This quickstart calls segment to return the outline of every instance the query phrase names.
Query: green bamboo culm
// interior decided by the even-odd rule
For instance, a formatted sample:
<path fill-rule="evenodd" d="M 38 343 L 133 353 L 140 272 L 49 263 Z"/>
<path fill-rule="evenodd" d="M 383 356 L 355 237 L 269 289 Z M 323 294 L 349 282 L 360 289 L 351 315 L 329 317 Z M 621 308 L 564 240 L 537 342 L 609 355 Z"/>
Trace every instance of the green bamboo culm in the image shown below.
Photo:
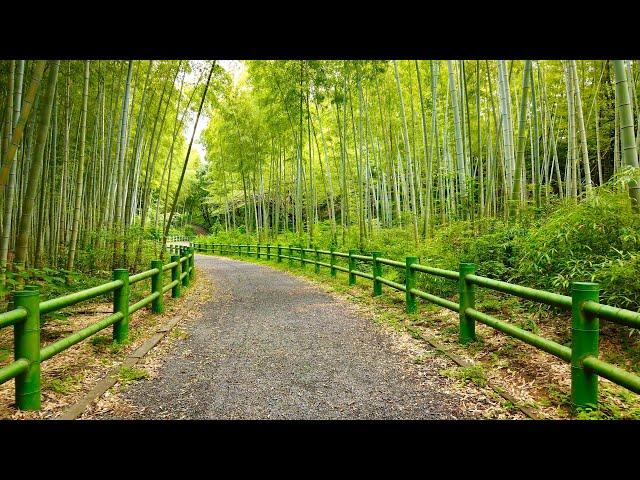
<path fill-rule="evenodd" d="M 1 285 L 5 286 L 6 278 L 8 252 L 13 214 L 13 204 L 15 193 L 17 163 L 15 158 L 8 158 L 4 159 L 0 158 L 3 162 L 3 165 L 11 162 L 8 183 L 4 190 L 4 206 L 0 239 L 0 265 Z M 9 71 L 9 80 L 6 111 L 5 118 L 5 129 L 2 146 L 2 151 L 7 153 L 10 138 L 15 127 L 20 113 L 21 106 L 22 84 L 24 73 L 24 61 L 19 61 L 16 75 L 16 61 L 11 61 Z M 15 82 L 14 76 L 18 77 Z"/>
<path fill-rule="evenodd" d="M 127 341 L 128 337 L 129 309 L 129 293 L 130 289 L 129 284 L 129 273 L 127 269 L 113 269 L 113 280 L 119 280 L 123 282 L 123 285 L 114 291 L 113 298 L 113 313 L 122 313 L 122 319 L 113 324 L 113 341 L 119 343 L 123 343 Z"/>
<path fill-rule="evenodd" d="M 86 60 L 84 67 L 84 83 L 82 99 L 80 145 L 78 168 L 76 187 L 74 205 L 72 226 L 66 268 L 69 272 L 66 278 L 66 283 L 70 285 L 71 281 L 70 271 L 73 270 L 76 253 L 80 220 L 84 185 L 85 157 L 87 110 L 89 86 L 90 66 L 90 61 Z"/>
<path fill-rule="evenodd" d="M 154 274 L 151 278 L 151 294 L 157 293 L 158 295 L 156 299 L 154 299 L 151 306 L 152 312 L 157 313 L 161 313 L 164 311 L 163 292 L 162 290 L 163 286 L 163 262 L 160 260 L 152 260 L 151 265 L 151 269 L 157 269 L 158 273 Z"/>
<path fill-rule="evenodd" d="M 195 249 L 193 247 L 189 247 L 189 278 L 190 282 L 194 280 L 195 278 L 195 261 L 194 257 L 195 253 Z"/>
<path fill-rule="evenodd" d="M 459 268 L 459 303 L 460 307 L 459 312 L 459 343 L 466 344 L 470 342 L 475 341 L 476 337 L 475 330 L 475 321 L 466 314 L 466 308 L 475 308 L 475 289 L 474 285 L 466 280 L 466 275 L 474 275 L 477 266 L 473 263 L 461 262 Z"/>
<path fill-rule="evenodd" d="M 352 273 L 355 269 L 355 260 L 353 257 L 357 252 L 358 251 L 354 249 L 350 249 L 348 253 L 348 284 L 351 285 L 355 285 L 356 283 L 356 275 Z"/>
<path fill-rule="evenodd" d="M 419 259 L 414 256 L 406 256 L 405 279 L 405 283 L 406 287 L 405 292 L 405 303 L 406 301 L 405 309 L 406 313 L 412 314 L 417 312 L 417 307 L 416 296 L 411 290 L 416 289 L 416 272 L 412 269 L 412 265 L 418 263 Z"/>
<path fill-rule="evenodd" d="M 172 283 L 175 282 L 177 283 L 172 287 L 172 298 L 179 298 L 181 295 L 181 287 L 180 274 L 181 270 L 180 263 L 180 255 L 170 255 L 170 263 L 177 263 L 177 265 L 171 269 L 171 277 Z"/>
<path fill-rule="evenodd" d="M 572 378 L 571 387 L 572 403 L 574 408 L 597 408 L 598 398 L 598 376 L 595 372 L 585 369 L 583 362 L 587 356 L 598 357 L 599 330 L 599 321 L 597 317 L 587 314 L 582 307 L 585 301 L 599 302 L 599 287 L 598 283 L 582 282 L 573 282 L 571 286 L 572 302 L 572 318 L 571 373 Z"/>
<path fill-rule="evenodd" d="M 0 186 L 5 186 L 9 178 L 12 163 L 24 134 L 26 125 L 31 116 L 32 110 L 36 95 L 40 87 L 42 77 L 44 73 L 47 61 L 37 61 L 33 69 L 32 78 L 31 82 L 22 102 L 24 104 L 17 123 L 14 128 L 8 150 L 5 156 L 8 160 L 0 170 Z"/>
<path fill-rule="evenodd" d="M 510 214 L 511 218 L 515 218 L 517 211 L 517 206 L 520 202 L 522 179 L 522 171 L 524 163 L 525 145 L 525 135 L 527 123 L 526 121 L 527 111 L 528 93 L 531 76 L 531 60 L 525 60 L 522 85 L 522 92 L 520 110 L 517 149 L 517 153 L 515 165 L 514 182 L 514 187 L 512 192 L 510 208 Z"/>
<path fill-rule="evenodd" d="M 630 167 L 638 168 L 638 154 L 635 140 L 633 114 L 630 100 L 626 73 L 623 60 L 613 60 L 614 66 L 616 89 L 620 119 L 620 136 L 622 153 L 624 164 Z M 636 178 L 629 180 L 629 194 L 633 213 L 640 213 L 640 186 Z"/>
<path fill-rule="evenodd" d="M 31 236 L 32 218 L 35 203 L 35 199 L 41 179 L 45 147 L 49 131 L 49 128 L 60 61 L 52 61 L 49 65 L 49 71 L 46 89 L 38 114 L 38 123 L 35 149 L 28 176 L 24 197 L 16 242 L 14 265 L 16 269 L 23 268 L 26 259 L 28 243 Z"/>
<path fill-rule="evenodd" d="M 382 266 L 377 259 L 383 254 L 379 251 L 372 251 L 372 262 L 373 284 L 373 296 L 380 296 L 382 293 L 382 283 L 377 279 L 382 276 Z"/>
<path fill-rule="evenodd" d="M 39 410 L 41 403 L 41 379 L 40 356 L 40 315 L 39 302 L 40 298 L 39 291 L 29 289 L 13 293 L 13 300 L 16 308 L 23 308 L 28 312 L 24 321 L 17 323 L 14 327 L 14 353 L 16 361 L 22 359 L 27 360 L 29 364 L 25 371 L 15 378 L 15 395 L 17 407 L 22 410 Z"/>
<path fill-rule="evenodd" d="M 184 276 L 182 279 L 182 287 L 188 287 L 190 278 L 189 277 L 189 260 L 187 257 L 182 263 L 182 273 Z M 180 257 L 186 257 L 188 254 L 188 247 L 181 247 L 180 252 Z"/>

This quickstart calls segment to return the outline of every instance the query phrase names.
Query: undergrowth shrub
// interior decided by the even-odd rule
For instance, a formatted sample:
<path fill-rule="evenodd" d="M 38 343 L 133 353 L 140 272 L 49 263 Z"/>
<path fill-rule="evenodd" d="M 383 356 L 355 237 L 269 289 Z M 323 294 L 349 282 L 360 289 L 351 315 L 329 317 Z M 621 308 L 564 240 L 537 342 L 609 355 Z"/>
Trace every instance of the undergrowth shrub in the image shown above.
<path fill-rule="evenodd" d="M 368 255 L 374 250 L 381 251 L 385 257 L 401 261 L 408 255 L 418 256 L 421 264 L 457 271 L 461 261 L 477 264 L 477 274 L 540 289 L 567 294 L 572 281 L 594 281 L 600 283 L 602 302 L 633 310 L 640 310 L 640 286 L 636 283 L 640 268 L 640 215 L 632 213 L 626 192 L 614 192 L 615 184 L 594 188 L 594 196 L 575 205 L 569 200 L 552 199 L 550 204 L 540 209 L 530 207 L 521 212 L 517 223 L 494 218 L 476 219 L 474 224 L 465 219 L 434 226 L 430 237 L 422 240 L 419 247 L 415 246 L 411 224 L 400 227 L 384 228 L 375 224 L 360 248 L 358 226 L 353 226 L 344 234 L 338 225 L 336 250 L 346 252 L 353 247 Z M 452 297 L 457 296 L 457 283 L 450 280 L 420 273 L 417 277 L 418 288 L 439 296 Z M 234 230 L 207 237 L 207 241 L 219 243 L 256 243 L 255 235 L 248 235 L 242 227 Z M 315 225 L 313 245 L 328 250 L 332 241 L 330 222 L 324 221 Z M 272 244 L 306 246 L 310 244 L 308 235 L 300 236 L 293 232 L 284 232 L 267 240 Z M 384 276 L 399 283 L 404 281 L 404 270 L 384 266 Z"/>
<path fill-rule="evenodd" d="M 568 294 L 571 281 L 595 281 L 601 283 L 601 300 L 634 309 L 640 308 L 640 292 L 637 285 L 638 262 L 637 258 L 640 253 L 640 217 L 632 213 L 627 193 L 615 193 L 605 187 L 600 187 L 596 196 L 577 205 L 567 205 L 559 208 L 518 240 L 514 256 L 517 263 L 516 277 L 522 284 Z"/>

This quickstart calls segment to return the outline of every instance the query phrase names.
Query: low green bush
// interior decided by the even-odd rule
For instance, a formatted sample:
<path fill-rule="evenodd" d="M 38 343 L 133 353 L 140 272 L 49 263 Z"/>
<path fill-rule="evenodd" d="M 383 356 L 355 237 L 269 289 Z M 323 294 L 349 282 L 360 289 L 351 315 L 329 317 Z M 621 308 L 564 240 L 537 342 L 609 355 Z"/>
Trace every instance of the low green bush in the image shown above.
<path fill-rule="evenodd" d="M 574 204 L 569 200 L 560 201 L 556 199 L 543 209 L 530 208 L 521 212 L 518 223 L 492 218 L 479 219 L 473 224 L 467 220 L 434 226 L 432 235 L 416 247 L 410 227 L 383 228 L 375 225 L 364 241 L 361 251 L 367 255 L 373 250 L 381 251 L 385 257 L 402 261 L 408 255 L 418 256 L 422 264 L 457 271 L 460 262 L 475 262 L 480 275 L 559 293 L 568 294 L 571 281 L 596 281 L 601 285 L 601 302 L 633 310 L 640 310 L 640 286 L 637 282 L 637 276 L 640 271 L 640 215 L 632 213 L 628 196 L 624 191 L 617 191 L 615 185 L 607 185 L 595 188 L 591 199 Z M 456 282 L 429 275 L 418 274 L 418 287 L 433 294 L 449 297 L 457 295 Z M 221 231 L 205 240 L 219 243 L 256 243 L 255 235 L 248 235 L 242 227 L 228 232 Z M 359 249 L 359 238 L 357 225 L 343 233 L 338 225 L 336 250 L 345 251 L 352 248 Z M 262 238 L 261 243 L 304 245 L 310 245 L 309 237 L 290 232 L 284 232 L 269 239 Z M 332 242 L 330 222 L 324 221 L 315 225 L 313 244 L 327 250 Z M 404 271 L 385 266 L 385 276 L 400 282 L 404 280 Z"/>

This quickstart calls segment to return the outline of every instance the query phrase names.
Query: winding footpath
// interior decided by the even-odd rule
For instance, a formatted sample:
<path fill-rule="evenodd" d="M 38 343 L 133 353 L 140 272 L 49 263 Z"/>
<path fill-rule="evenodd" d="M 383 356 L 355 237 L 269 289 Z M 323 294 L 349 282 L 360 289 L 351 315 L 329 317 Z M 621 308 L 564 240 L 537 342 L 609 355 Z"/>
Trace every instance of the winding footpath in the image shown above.
<path fill-rule="evenodd" d="M 357 314 L 351 306 L 301 278 L 267 267 L 220 257 L 196 255 L 197 277 L 215 287 L 215 298 L 202 305 L 202 318 L 186 327 L 189 335 L 166 353 L 156 376 L 130 385 L 121 395 L 137 412 L 125 418 L 186 419 L 447 419 L 479 417 L 478 410 L 469 409 L 464 398 L 450 391 L 451 380 L 437 374 L 444 360 L 428 361 L 419 372 L 409 356 L 393 348 L 391 336 L 369 319 Z M 491 403 L 480 389 L 473 402 L 486 405 Z"/>

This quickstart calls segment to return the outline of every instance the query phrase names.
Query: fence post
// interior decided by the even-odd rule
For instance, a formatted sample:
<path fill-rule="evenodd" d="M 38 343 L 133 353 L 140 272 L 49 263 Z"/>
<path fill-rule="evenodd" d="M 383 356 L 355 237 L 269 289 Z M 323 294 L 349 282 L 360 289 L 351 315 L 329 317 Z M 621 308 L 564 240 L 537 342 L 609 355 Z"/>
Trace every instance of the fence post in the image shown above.
<path fill-rule="evenodd" d="M 151 307 L 152 313 L 161 313 L 164 311 L 163 292 L 163 264 L 162 260 L 152 260 L 151 265 L 151 269 L 157 268 L 160 272 L 151 276 L 151 289 L 152 293 L 158 292 L 158 297 L 152 301 Z"/>
<path fill-rule="evenodd" d="M 356 269 L 355 268 L 355 259 L 351 256 L 357 251 L 354 249 L 350 249 L 348 253 L 349 257 L 348 258 L 348 268 L 349 272 L 348 283 L 350 285 L 355 285 L 356 283 L 356 276 L 351 272 Z"/>
<path fill-rule="evenodd" d="M 583 359 L 587 356 L 598 356 L 599 328 L 599 319 L 583 312 L 582 306 L 585 301 L 599 302 L 599 284 L 589 282 L 572 282 L 571 288 L 572 306 L 571 388 L 572 402 L 574 410 L 578 407 L 586 407 L 597 408 L 598 398 L 598 374 L 585 370 L 582 364 Z"/>
<path fill-rule="evenodd" d="M 417 309 L 417 305 L 416 298 L 414 294 L 410 292 L 410 290 L 416 288 L 416 275 L 415 271 L 410 266 L 418 262 L 418 258 L 414 256 L 406 257 L 405 268 L 405 283 L 406 289 L 405 293 L 406 307 L 405 309 L 406 313 L 416 313 Z"/>
<path fill-rule="evenodd" d="M 190 248 L 190 250 L 189 255 L 190 253 L 189 263 L 190 267 L 189 272 L 189 277 L 190 281 L 194 279 L 195 277 L 195 252 L 194 248 Z"/>
<path fill-rule="evenodd" d="M 182 274 L 186 273 L 182 279 L 182 286 L 184 287 L 188 287 L 189 285 L 188 263 L 188 258 L 180 264 L 182 265 L 181 269 L 182 271 L 181 276 L 183 275 Z M 186 252 L 184 251 L 182 252 L 181 253 L 181 259 L 186 257 Z"/>
<path fill-rule="evenodd" d="M 289 266 L 291 266 L 293 265 L 292 250 L 292 246 L 290 243 L 289 248 Z"/>
<path fill-rule="evenodd" d="M 171 278 L 172 282 L 178 280 L 177 284 L 172 288 L 172 298 L 179 298 L 181 294 L 181 288 L 180 290 L 181 285 L 180 276 L 180 265 L 179 261 L 180 257 L 179 255 L 171 255 L 170 259 L 171 263 L 178 262 L 178 264 L 171 269 Z"/>
<path fill-rule="evenodd" d="M 25 359 L 29 362 L 28 368 L 15 378 L 15 396 L 16 406 L 21 410 L 39 410 L 41 405 L 41 381 L 40 358 L 40 315 L 39 310 L 40 296 L 38 289 L 17 291 L 13 293 L 14 308 L 24 308 L 27 313 L 25 320 L 14 324 L 14 360 Z"/>
<path fill-rule="evenodd" d="M 315 253 L 315 273 L 318 274 L 320 273 L 320 267 L 319 263 L 320 259 L 320 253 L 319 255 L 317 246 L 314 247 Z"/>
<path fill-rule="evenodd" d="M 475 285 L 466 281 L 466 275 L 475 273 L 477 266 L 473 263 L 467 263 L 461 262 L 459 265 L 459 304 L 460 308 L 459 313 L 459 343 L 466 344 L 470 342 L 475 341 L 476 337 L 475 330 L 475 320 L 466 316 L 465 312 L 466 308 L 475 308 Z"/>
<path fill-rule="evenodd" d="M 282 261 L 282 248 L 281 244 L 278 244 L 277 247 L 277 263 L 281 263 Z"/>
<path fill-rule="evenodd" d="M 372 254 L 373 259 L 372 262 L 372 271 L 374 279 L 373 280 L 373 296 L 380 296 L 382 293 L 382 286 L 381 282 L 376 279 L 382 276 L 382 270 L 381 265 L 377 260 L 382 254 L 378 251 L 373 251 Z"/>
<path fill-rule="evenodd" d="M 270 260 L 271 259 L 270 248 L 271 248 L 270 244 L 267 244 L 266 249 L 267 247 L 267 260 Z"/>
<path fill-rule="evenodd" d="M 337 270 L 335 268 L 335 250 L 334 246 L 330 246 L 330 273 L 332 277 L 336 277 Z"/>
<path fill-rule="evenodd" d="M 304 247 L 301 246 L 300 249 L 300 265 L 302 269 L 305 269 L 306 265 L 305 260 L 305 251 Z"/>
<path fill-rule="evenodd" d="M 34 291 L 38 293 L 39 295 L 40 291 L 40 286 L 35 284 L 30 284 L 32 285 L 24 285 L 23 290 L 30 291 Z M 8 306 L 7 311 L 8 311 L 14 308 L 13 304 L 13 300 L 11 299 Z M 41 327 L 44 324 L 45 320 L 45 316 L 41 314 L 40 319 L 40 323 Z"/>
<path fill-rule="evenodd" d="M 122 319 L 113 324 L 113 340 L 118 343 L 126 342 L 128 338 L 129 308 L 129 292 L 130 288 L 129 283 L 129 273 L 127 269 L 115 269 L 113 272 L 113 280 L 121 280 L 124 285 L 114 290 L 113 301 L 113 313 L 121 312 L 123 316 Z"/>

